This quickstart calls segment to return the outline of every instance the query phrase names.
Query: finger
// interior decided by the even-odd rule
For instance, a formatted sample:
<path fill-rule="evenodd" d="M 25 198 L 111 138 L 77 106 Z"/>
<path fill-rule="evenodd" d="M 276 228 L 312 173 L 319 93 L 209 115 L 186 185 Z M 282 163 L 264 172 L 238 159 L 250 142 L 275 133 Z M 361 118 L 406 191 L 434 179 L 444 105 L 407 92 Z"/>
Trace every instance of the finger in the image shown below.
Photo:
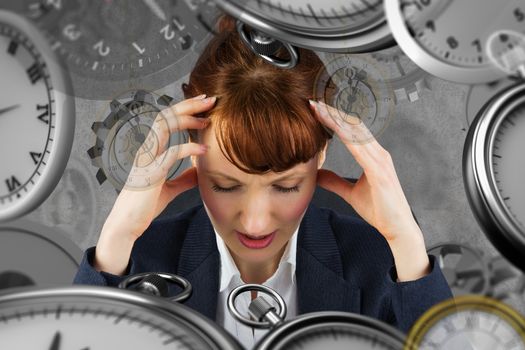
<path fill-rule="evenodd" d="M 164 109 L 163 113 L 178 115 L 192 115 L 200 113 L 207 111 L 212 108 L 215 104 L 217 98 L 216 96 L 203 98 L 198 98 L 204 95 L 202 95 L 192 99 L 187 99 L 180 102 Z"/>
<path fill-rule="evenodd" d="M 208 150 L 209 146 L 191 142 L 183 144 L 175 145 L 170 147 L 158 157 L 162 160 L 163 166 L 167 172 L 177 160 L 193 155 L 197 156 L 205 154 Z"/>
<path fill-rule="evenodd" d="M 210 118 L 199 118 L 189 115 L 174 115 L 167 117 L 165 116 L 167 115 L 157 116 L 157 117 L 147 137 L 147 142 L 157 142 L 162 150 L 171 134 L 181 130 L 192 129 L 204 129 L 210 125 Z"/>
<path fill-rule="evenodd" d="M 315 114 L 322 123 L 336 132 L 341 140 L 349 150 L 366 174 L 377 174 L 385 165 L 385 161 L 389 161 L 389 154 L 377 141 L 370 132 L 364 123 L 357 117 L 336 109 L 321 102 L 312 101 L 311 105 L 315 112 Z"/>
<path fill-rule="evenodd" d="M 180 130 L 187 129 L 204 129 L 210 125 L 210 118 L 198 118 L 190 115 L 174 116 L 172 120 L 168 120 L 159 114 L 155 120 L 141 147 L 144 154 L 145 149 L 152 150 L 156 150 L 151 152 L 155 157 L 163 152 L 166 148 L 166 146 L 172 134 Z M 179 140 L 174 142 L 182 142 L 182 135 L 179 135 Z"/>
<path fill-rule="evenodd" d="M 341 177 L 335 173 L 329 170 L 323 169 L 319 169 L 317 173 L 317 184 L 321 187 L 338 195 L 346 201 L 349 202 L 350 194 L 353 188 L 354 184 Z"/>

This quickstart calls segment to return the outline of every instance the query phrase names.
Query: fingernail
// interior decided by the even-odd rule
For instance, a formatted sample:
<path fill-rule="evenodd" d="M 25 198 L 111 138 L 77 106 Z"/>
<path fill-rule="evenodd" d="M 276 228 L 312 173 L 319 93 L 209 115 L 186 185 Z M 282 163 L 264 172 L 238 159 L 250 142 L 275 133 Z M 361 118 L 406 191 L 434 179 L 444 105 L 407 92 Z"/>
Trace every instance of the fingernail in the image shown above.
<path fill-rule="evenodd" d="M 214 97 L 209 97 L 204 99 L 204 100 L 201 101 L 206 104 L 210 103 L 214 103 L 216 100 L 216 96 L 212 96 Z"/>
<path fill-rule="evenodd" d="M 206 94 L 202 94 L 197 96 L 196 96 L 191 99 L 195 100 L 204 99 L 206 96 Z"/>
<path fill-rule="evenodd" d="M 316 101 L 309 99 L 309 104 L 315 109 L 317 105 Z"/>
<path fill-rule="evenodd" d="M 209 150 L 210 146 L 208 145 L 200 145 L 200 147 L 202 151 L 206 151 Z"/>

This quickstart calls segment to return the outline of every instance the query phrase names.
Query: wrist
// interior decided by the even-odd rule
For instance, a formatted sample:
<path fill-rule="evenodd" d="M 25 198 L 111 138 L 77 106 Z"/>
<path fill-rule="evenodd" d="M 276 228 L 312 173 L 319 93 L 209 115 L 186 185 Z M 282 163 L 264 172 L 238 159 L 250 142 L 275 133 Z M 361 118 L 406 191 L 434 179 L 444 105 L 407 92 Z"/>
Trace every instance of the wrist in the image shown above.
<path fill-rule="evenodd" d="M 96 245 L 95 256 L 93 263 L 93 267 L 98 271 L 102 271 L 117 275 L 123 275 L 126 271 L 130 258 L 132 249 L 136 239 L 130 235 L 117 231 L 113 231 L 105 226 Z"/>
<path fill-rule="evenodd" d="M 396 236 L 395 239 L 388 241 L 389 246 L 393 255 L 398 279 L 398 282 L 415 280 L 424 276 L 430 272 L 430 263 L 426 249 L 423 236 L 418 227 L 418 230 L 411 233 L 407 233 Z"/>

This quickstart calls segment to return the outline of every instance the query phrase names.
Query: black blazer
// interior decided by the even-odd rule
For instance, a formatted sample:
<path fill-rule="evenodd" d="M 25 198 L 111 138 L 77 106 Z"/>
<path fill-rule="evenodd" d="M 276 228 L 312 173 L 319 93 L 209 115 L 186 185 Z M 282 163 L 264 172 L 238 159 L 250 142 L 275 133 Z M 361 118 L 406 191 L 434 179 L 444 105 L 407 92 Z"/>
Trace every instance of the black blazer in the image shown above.
<path fill-rule="evenodd" d="M 362 314 L 387 322 L 404 332 L 408 331 L 418 317 L 434 304 L 452 297 L 451 291 L 434 257 L 430 254 L 431 273 L 414 281 L 397 282 L 393 257 L 385 239 L 376 229 L 360 218 L 339 214 L 329 209 L 317 207 L 311 202 L 298 229 L 296 270 L 298 314 L 320 311 L 336 310 Z M 74 284 L 82 284 L 115 286 L 124 278 L 130 274 L 153 271 L 174 273 L 188 279 L 193 287 L 193 294 L 184 304 L 205 316 L 215 321 L 220 277 L 220 257 L 211 223 L 203 206 L 198 205 L 174 216 L 154 220 L 141 237 L 135 242 L 125 276 L 118 276 L 104 272 L 97 272 L 92 265 L 95 247 L 87 248 L 74 280 Z M 170 285 L 171 296 L 180 291 L 176 285 Z"/>

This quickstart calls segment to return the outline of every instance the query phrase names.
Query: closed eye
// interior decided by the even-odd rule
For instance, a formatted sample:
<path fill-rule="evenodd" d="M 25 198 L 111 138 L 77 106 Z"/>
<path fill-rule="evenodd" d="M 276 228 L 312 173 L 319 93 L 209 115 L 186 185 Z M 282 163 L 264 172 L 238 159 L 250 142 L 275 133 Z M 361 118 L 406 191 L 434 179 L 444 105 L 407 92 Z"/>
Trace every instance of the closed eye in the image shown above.
<path fill-rule="evenodd" d="M 273 185 L 276 190 L 283 193 L 298 192 L 299 192 L 299 186 L 294 186 L 289 188 L 276 185 Z M 213 184 L 212 189 L 216 192 L 233 192 L 239 186 L 235 186 L 228 188 L 224 188 Z"/>

